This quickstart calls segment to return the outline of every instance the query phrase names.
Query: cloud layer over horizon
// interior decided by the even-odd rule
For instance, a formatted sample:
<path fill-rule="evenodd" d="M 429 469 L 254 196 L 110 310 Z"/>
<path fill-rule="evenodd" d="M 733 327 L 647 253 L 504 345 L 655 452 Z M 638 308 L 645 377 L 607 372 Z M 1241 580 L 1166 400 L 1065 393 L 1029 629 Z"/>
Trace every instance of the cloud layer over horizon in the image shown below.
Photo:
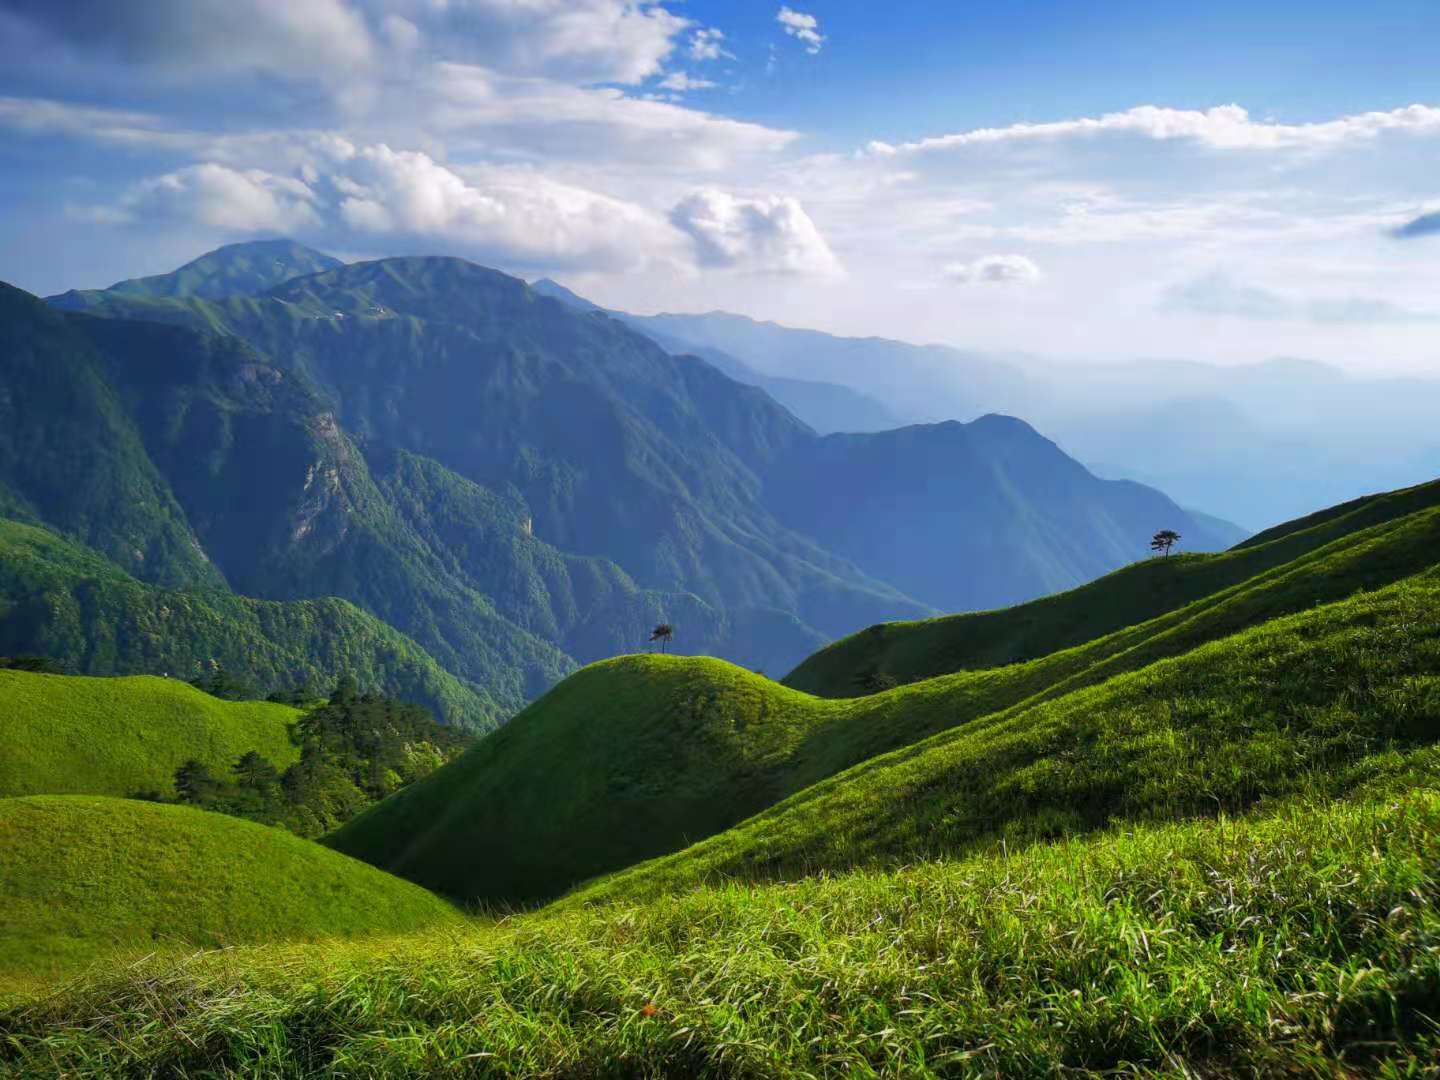
<path fill-rule="evenodd" d="M 751 21 L 678 3 L 598 0 L 159 0 L 141 5 L 0 1 L 0 124 L 12 197 L 39 209 L 1 234 L 13 254 L 0 273 L 45 290 L 155 271 L 228 240 L 283 234 L 354 256 L 425 250 L 468 257 L 526 275 L 560 272 L 604 304 L 641 310 L 727 307 L 791 323 L 992 348 L 1138 355 L 1177 340 L 1235 361 L 1285 352 L 1342 359 L 1358 348 L 1412 366 L 1435 356 L 1424 336 L 1440 311 L 1434 154 L 1440 149 L 1440 107 L 1410 101 L 1323 117 L 1278 119 L 1226 101 L 1195 109 L 1141 101 L 1119 111 L 964 127 L 898 139 L 881 130 L 847 146 L 825 145 L 776 110 L 727 115 L 728 95 L 786 65 L 824 65 L 850 44 L 830 16 L 775 3 Z M 99 280 L 65 281 L 67 252 Z M 54 264 L 14 255 L 29 236 Z M 901 107 L 892 130 L 911 131 Z"/>

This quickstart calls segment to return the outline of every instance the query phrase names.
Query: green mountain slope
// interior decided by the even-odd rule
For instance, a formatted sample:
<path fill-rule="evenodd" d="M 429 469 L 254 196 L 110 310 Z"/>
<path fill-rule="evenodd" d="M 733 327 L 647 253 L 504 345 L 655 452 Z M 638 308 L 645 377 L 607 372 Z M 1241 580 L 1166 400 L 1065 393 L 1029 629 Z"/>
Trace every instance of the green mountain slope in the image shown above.
<path fill-rule="evenodd" d="M 281 770 L 299 758 L 288 728 L 301 715 L 294 708 L 265 702 L 221 701 L 176 679 L 151 677 L 103 678 L 49 675 L 0 670 L 0 797 L 36 794 L 79 794 L 128 796 L 143 791 L 171 793 L 174 770 L 189 758 L 203 762 L 217 775 L 226 775 L 238 757 L 254 749 Z"/>
<path fill-rule="evenodd" d="M 957 671 L 987 668 L 1030 660 L 1073 647 L 1180 608 L 1373 527 L 1440 504 L 1440 481 L 1339 507 L 1260 535 L 1223 554 L 1182 556 L 1139 562 L 1073 590 L 1004 610 L 874 626 L 829 645 L 807 659 L 784 679 L 788 686 L 828 697 L 848 697 L 863 693 L 866 674 L 881 673 L 902 684 Z M 1330 572 L 1329 580 L 1352 580 Z"/>
<path fill-rule="evenodd" d="M 293 278 L 336 268 L 343 265 L 339 260 L 290 240 L 281 239 L 230 244 L 206 254 L 171 273 L 119 282 L 104 290 L 74 290 L 48 300 L 51 304 L 70 310 L 83 310 L 113 295 L 148 298 L 222 297 L 257 294 Z"/>
<path fill-rule="evenodd" d="M 70 319 L 51 311 L 35 298 L 0 282 L 0 502 L 11 514 L 50 524 L 104 553 L 126 570 L 164 585 L 222 585 L 224 580 L 211 564 L 168 485 L 146 454 L 142 438 L 107 379 L 102 355 Z"/>
<path fill-rule="evenodd" d="M 189 808 L 90 796 L 35 796 L 0 800 L 0 905 L 7 915 L 0 927 L 0 971 L 7 982 L 38 982 L 117 954 L 141 955 L 262 942 L 328 939 L 401 932 L 459 921 L 454 910 L 425 891 L 281 830 Z"/>
<path fill-rule="evenodd" d="M 796 448 L 766 475 L 766 497 L 780 519 L 800 531 L 825 538 L 830 548 L 854 560 L 862 569 L 948 611 L 987 609 L 1072 587 L 1144 556 L 1151 535 L 1160 527 L 1178 530 L 1189 550 L 1220 550 L 1243 538 L 1242 530 L 1209 528 L 1159 492 L 1130 482 L 1100 480 L 1021 420 L 989 414 L 972 422 L 910 427 L 878 434 L 834 435 Z"/>
<path fill-rule="evenodd" d="M 582 893 L 585 898 L 637 897 L 730 877 L 786 878 L 871 864 L 895 865 L 933 857 L 951 857 L 989 845 L 1071 836 L 1119 823 L 1240 812 L 1264 800 L 1317 787 L 1339 796 L 1383 770 L 1402 768 L 1410 749 L 1434 745 L 1440 733 L 1440 626 L 1429 616 L 1440 597 L 1440 576 L 1432 571 L 1374 592 L 1279 619 L 1129 674 L 1016 712 L 974 721 L 821 782 L 740 826 L 661 860 L 620 873 Z M 1423 759 L 1429 784 L 1440 778 L 1433 754 Z"/>
<path fill-rule="evenodd" d="M 307 685 L 330 686 L 342 674 L 352 674 L 366 689 L 382 689 L 402 699 L 425 704 L 446 721 L 479 730 L 495 724 L 497 711 L 488 696 L 445 671 L 415 642 L 350 604 L 334 598 L 286 603 L 251 600 L 222 590 L 186 591 L 159 588 L 140 583 L 100 556 L 43 528 L 0 519 L 0 655 L 34 653 L 65 659 L 77 673 L 100 676 L 144 672 L 189 678 L 213 659 L 231 672 L 242 673 L 266 693 Z"/>
<path fill-rule="evenodd" d="M 1406 579 L 1433 566 L 1440 543 L 1440 510 L 1429 509 L 1358 533 L 1154 620 L 1033 661 L 937 678 L 862 699 L 828 700 L 799 693 L 720 662 L 661 657 L 632 657 L 593 666 L 578 673 L 460 760 L 346 825 L 330 839 L 341 849 L 450 895 L 499 901 L 542 899 L 586 877 L 712 835 L 840 771 L 946 730 L 981 721 L 992 723 L 1038 705 L 1283 616 Z M 556 767 L 569 779 L 558 793 L 543 780 Z"/>
<path fill-rule="evenodd" d="M 712 346 L 691 343 L 659 329 L 646 319 L 633 317 L 621 312 L 609 312 L 547 277 L 533 282 L 530 287 L 537 293 L 560 301 L 577 310 L 605 314 L 624 322 L 641 332 L 674 355 L 694 355 L 704 360 L 737 382 L 762 389 L 818 433 L 883 431 L 902 426 L 902 422 L 875 398 L 839 384 L 766 375 L 732 355 Z"/>

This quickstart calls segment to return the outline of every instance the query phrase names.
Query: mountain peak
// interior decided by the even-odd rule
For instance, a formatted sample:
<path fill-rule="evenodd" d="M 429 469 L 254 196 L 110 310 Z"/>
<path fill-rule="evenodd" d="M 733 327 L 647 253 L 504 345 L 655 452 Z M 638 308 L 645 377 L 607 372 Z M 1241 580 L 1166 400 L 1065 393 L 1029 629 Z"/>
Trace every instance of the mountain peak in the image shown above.
<path fill-rule="evenodd" d="M 170 273 L 120 281 L 103 290 L 85 290 L 73 291 L 51 299 L 56 306 L 69 309 L 87 308 L 98 295 L 107 294 L 154 299 L 180 299 L 189 298 L 220 299 L 233 296 L 256 295 L 294 278 L 333 269 L 345 265 L 339 260 L 287 238 L 231 243 L 206 253 Z"/>

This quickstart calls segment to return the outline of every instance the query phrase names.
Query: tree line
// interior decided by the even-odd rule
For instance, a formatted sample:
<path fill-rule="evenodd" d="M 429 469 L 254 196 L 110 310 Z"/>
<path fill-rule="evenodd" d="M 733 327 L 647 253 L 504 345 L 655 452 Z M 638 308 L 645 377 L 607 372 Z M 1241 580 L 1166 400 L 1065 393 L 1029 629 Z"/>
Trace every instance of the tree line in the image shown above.
<path fill-rule="evenodd" d="M 256 751 L 246 752 L 219 776 L 199 760 L 187 760 L 174 773 L 174 801 L 282 827 L 311 838 L 329 832 L 377 801 L 437 769 L 473 744 L 473 737 L 438 723 L 426 708 L 373 693 L 360 693 L 353 677 L 342 677 L 327 699 L 311 703 L 291 729 L 291 738 L 300 751 L 299 760 L 282 771 Z M 173 801 L 161 793 L 146 792 L 137 797 Z"/>

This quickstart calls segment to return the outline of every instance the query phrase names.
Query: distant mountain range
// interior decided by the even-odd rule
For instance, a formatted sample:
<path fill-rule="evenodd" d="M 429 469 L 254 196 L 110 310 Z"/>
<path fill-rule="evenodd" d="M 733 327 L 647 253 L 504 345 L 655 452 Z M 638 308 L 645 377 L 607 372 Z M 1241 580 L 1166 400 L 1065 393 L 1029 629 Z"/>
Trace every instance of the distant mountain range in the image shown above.
<path fill-rule="evenodd" d="M 1228 547 L 1240 531 L 1187 513 L 1156 490 L 1095 477 L 1023 422 L 998 417 L 879 433 L 822 436 L 776 400 L 776 383 L 881 419 L 883 411 L 860 395 L 778 375 L 751 386 L 698 355 L 674 355 L 626 322 L 545 295 L 515 278 L 448 257 L 389 259 L 347 266 L 295 244 L 269 242 L 224 247 L 171 274 L 41 301 L 12 288 L 0 293 L 0 513 L 87 547 L 141 591 L 124 591 L 139 627 L 175 594 L 298 603 L 336 596 L 395 630 L 450 717 L 483 727 L 510 713 L 581 662 L 640 648 L 658 621 L 676 626 L 676 646 L 781 673 L 822 643 L 874 622 L 1018 601 L 1075 584 L 1141 556 L 1155 528 L 1176 528 L 1194 550 Z M 3 602 L 84 594 L 79 555 L 49 559 L 43 580 L 9 581 Z M 88 671 L 123 667 L 92 639 L 102 624 L 80 618 L 71 660 Z M 392 666 L 366 653 L 378 684 L 394 678 Z M 274 684 L 288 675 L 278 658 L 264 674 Z M 46 621 L 41 645 L 66 639 Z M 121 651 L 136 665 L 145 652 L 127 641 Z"/>
<path fill-rule="evenodd" d="M 1367 492 L 1419 483 L 1440 472 L 1440 435 L 1433 418 L 1440 413 L 1440 378 L 1356 375 L 1313 361 L 1282 359 L 1237 367 L 1168 359 L 1107 363 L 984 353 L 877 338 L 845 338 L 719 312 L 646 316 L 613 313 L 674 352 L 690 352 L 713 360 L 719 355 L 755 373 L 745 380 L 763 386 L 820 432 L 880 430 L 905 424 L 972 419 L 994 411 L 1023 417 L 1100 475 L 1156 485 L 1182 503 L 1258 529 Z M 762 381 L 798 377 L 860 396 L 883 410 L 887 423 L 825 408 Z M 547 282 L 553 295 L 575 294 Z"/>

